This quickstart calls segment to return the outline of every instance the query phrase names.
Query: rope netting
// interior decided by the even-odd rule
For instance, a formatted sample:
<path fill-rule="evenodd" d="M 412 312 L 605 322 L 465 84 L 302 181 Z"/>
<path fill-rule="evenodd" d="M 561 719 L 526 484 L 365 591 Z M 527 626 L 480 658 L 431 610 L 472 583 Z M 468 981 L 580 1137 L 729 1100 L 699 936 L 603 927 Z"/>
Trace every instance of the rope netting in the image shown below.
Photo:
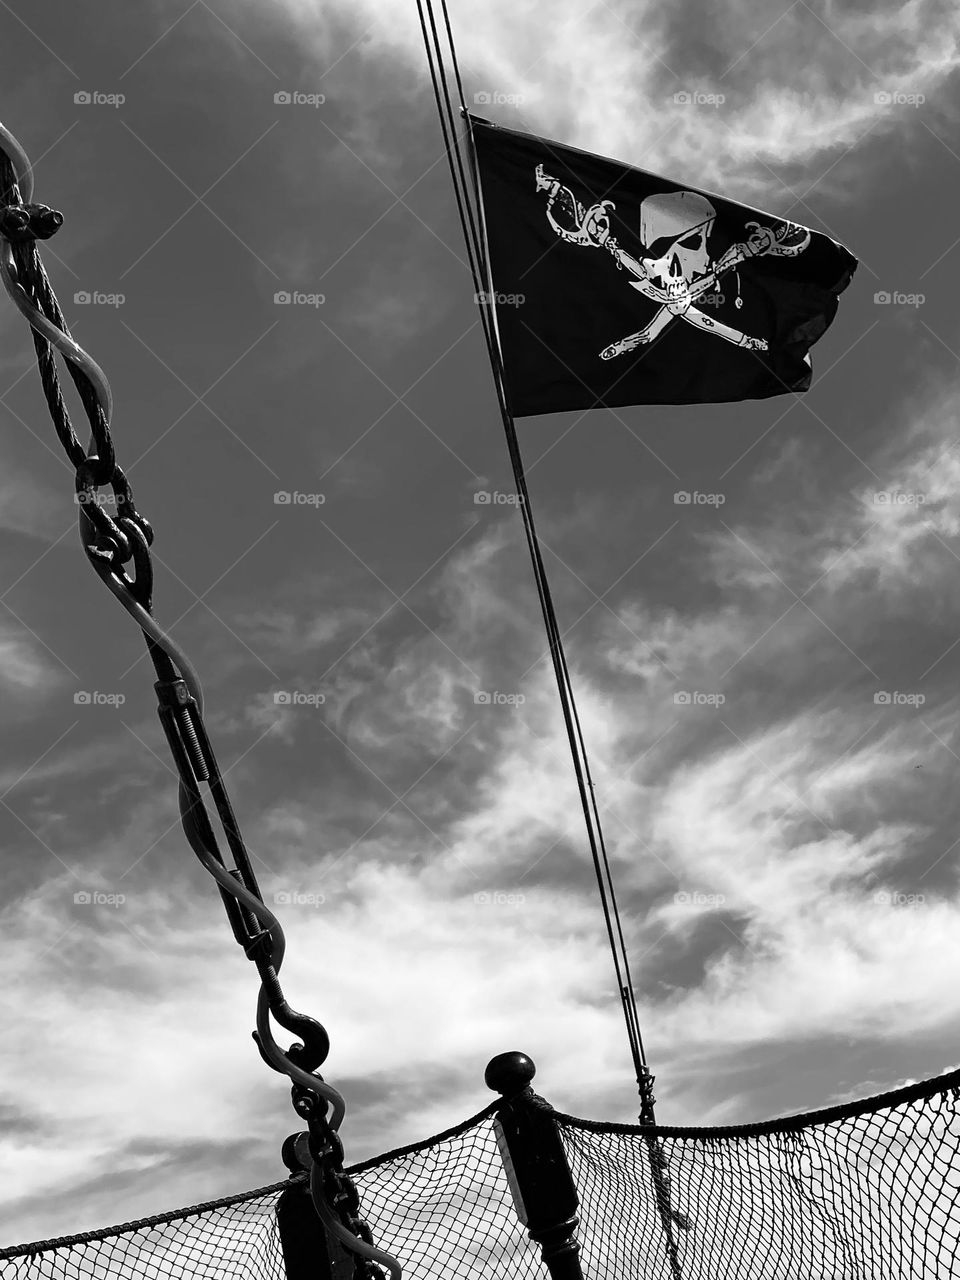
<path fill-rule="evenodd" d="M 586 1121 L 555 1113 L 581 1202 L 579 1235 L 584 1280 L 833 1280 L 946 1280 L 960 1276 L 960 1077 L 959 1071 L 870 1100 L 783 1120 L 723 1129 L 626 1126 Z M 401 1260 L 406 1280 L 539 1280 L 545 1273 L 538 1251 L 517 1218 L 493 1128 L 494 1105 L 452 1131 L 350 1168 L 367 1218 L 381 1243 Z M 192 1276 L 218 1280 L 284 1280 L 283 1258 L 275 1216 L 276 1201 L 289 1182 L 126 1226 L 0 1251 L 0 1280 L 94 1280 Z M 666 1251 L 663 1212 L 669 1213 L 677 1254 L 673 1262 Z M 668 1203 L 657 1205 L 657 1184 L 668 1189 Z"/>
<path fill-rule="evenodd" d="M 584 1277 L 642 1277 L 649 1280 L 747 1280 L 946 1280 L 960 1273 L 960 1072 L 865 1103 L 761 1125 L 709 1130 L 657 1128 L 655 1143 L 642 1130 L 557 1117 L 581 1202 L 580 1238 Z M 666 1173 L 679 1272 L 671 1270 L 654 1192 L 652 1165 L 659 1158 Z"/>
<path fill-rule="evenodd" d="M 285 1270 L 275 1215 L 276 1204 L 288 1181 L 249 1192 L 114 1227 L 0 1250 L 0 1277 L 4 1280 L 110 1280 L 155 1279 L 194 1277 L 203 1280 L 284 1280 Z"/>

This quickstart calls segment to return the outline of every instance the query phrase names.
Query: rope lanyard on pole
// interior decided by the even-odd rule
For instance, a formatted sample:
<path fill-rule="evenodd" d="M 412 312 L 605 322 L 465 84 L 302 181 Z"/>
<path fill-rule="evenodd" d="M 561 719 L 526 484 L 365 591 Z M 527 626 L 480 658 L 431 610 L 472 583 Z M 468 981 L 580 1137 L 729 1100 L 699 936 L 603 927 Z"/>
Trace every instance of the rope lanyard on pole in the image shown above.
<path fill-rule="evenodd" d="M 654 1123 L 653 1077 L 647 1066 L 627 952 L 583 734 L 562 640 L 535 526 L 515 423 L 508 407 L 483 228 L 483 212 L 476 159 L 472 145 L 469 183 L 457 131 L 457 121 L 445 66 L 433 0 L 417 0 L 427 60 L 475 291 L 481 306 L 481 322 L 494 377 L 497 396 L 519 500 L 519 505 L 550 650 L 606 926 L 641 1103 L 641 1123 Z M 439 0 L 461 119 L 469 119 L 446 0 Z"/>
<path fill-rule="evenodd" d="M 294 1010 L 286 1001 L 278 978 L 286 945 L 281 923 L 264 902 L 202 718 L 202 692 L 197 675 L 185 654 L 152 616 L 152 527 L 137 510 L 129 481 L 116 461 L 110 427 L 112 396 L 104 371 L 74 342 L 37 251 L 37 240 L 50 238 L 64 222 L 58 211 L 33 202 L 33 167 L 16 138 L 0 123 L 0 278 L 11 300 L 31 325 L 43 390 L 56 432 L 75 471 L 81 544 L 97 575 L 141 628 L 157 674 L 158 713 L 179 773 L 179 806 L 184 833 L 202 865 L 217 882 L 235 938 L 257 969 L 260 979 L 254 1038 L 266 1064 L 291 1078 L 294 1110 L 308 1123 L 313 1204 L 329 1231 L 356 1255 L 357 1280 L 383 1280 L 382 1266 L 397 1280 L 403 1275 L 399 1262 L 373 1245 L 370 1229 L 360 1216 L 356 1186 L 343 1171 L 343 1148 L 338 1132 L 346 1110 L 342 1094 L 325 1082 L 317 1070 L 329 1054 L 329 1037 L 321 1023 Z M 91 431 L 91 445 L 85 450 L 74 431 L 59 382 L 53 351 L 59 351 L 79 394 Z M 199 784 L 206 783 L 234 864 L 226 866 Z M 303 1041 L 284 1051 L 274 1039 L 270 1018 Z M 98 490 L 111 487 L 118 513 L 113 518 L 99 500 Z M 134 577 L 123 567 L 132 561 Z"/>

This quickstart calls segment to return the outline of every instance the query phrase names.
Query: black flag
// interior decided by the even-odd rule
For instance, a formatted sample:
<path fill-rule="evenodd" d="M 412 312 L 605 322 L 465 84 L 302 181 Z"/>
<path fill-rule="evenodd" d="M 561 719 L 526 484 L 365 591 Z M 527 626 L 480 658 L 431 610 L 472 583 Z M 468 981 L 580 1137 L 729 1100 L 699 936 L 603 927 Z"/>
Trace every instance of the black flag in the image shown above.
<path fill-rule="evenodd" d="M 809 349 L 828 327 L 858 262 L 840 243 L 805 227 L 600 157 L 470 117 L 479 173 L 494 302 L 510 411 L 516 416 L 621 405 L 733 401 L 807 390 L 811 379 Z"/>

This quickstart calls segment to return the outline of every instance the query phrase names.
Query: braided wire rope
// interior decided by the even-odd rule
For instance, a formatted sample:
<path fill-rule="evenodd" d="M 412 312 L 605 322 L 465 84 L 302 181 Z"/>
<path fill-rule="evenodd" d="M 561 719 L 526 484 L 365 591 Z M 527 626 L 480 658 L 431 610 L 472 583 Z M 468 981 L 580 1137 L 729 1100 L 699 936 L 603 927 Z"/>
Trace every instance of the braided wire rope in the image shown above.
<path fill-rule="evenodd" d="M 291 1008 L 278 981 L 286 946 L 282 925 L 264 902 L 203 721 L 203 698 L 199 677 L 184 652 L 152 615 L 152 527 L 136 508 L 131 484 L 117 462 L 110 427 L 113 408 L 111 388 L 102 368 L 74 341 L 38 254 L 37 241 L 51 237 L 63 223 L 62 214 L 33 200 L 33 171 L 28 155 L 12 133 L 0 122 L 0 280 L 13 303 L 30 324 L 43 391 L 58 438 L 75 471 L 81 544 L 99 577 L 141 629 L 156 670 L 160 718 L 178 770 L 180 819 L 189 845 L 217 884 L 235 937 L 257 969 L 260 979 L 254 1037 L 264 1062 L 292 1080 L 293 1106 L 309 1128 L 310 1186 L 314 1207 L 330 1233 L 355 1255 L 355 1280 L 382 1280 L 384 1266 L 395 1280 L 401 1280 L 402 1266 L 392 1255 L 374 1246 L 369 1226 L 360 1216 L 356 1185 L 343 1173 L 343 1148 L 338 1132 L 346 1111 L 344 1099 L 317 1071 L 329 1054 L 329 1036 L 320 1022 Z M 59 352 L 77 391 L 90 428 L 90 447 L 85 449 L 74 431 L 57 372 L 54 352 Z M 205 781 L 235 865 L 226 866 L 200 787 Z M 270 1018 L 302 1040 L 283 1050 L 274 1037 Z M 113 518 L 99 499 L 99 490 L 111 487 L 118 512 Z M 123 567 L 132 562 L 134 577 Z"/>

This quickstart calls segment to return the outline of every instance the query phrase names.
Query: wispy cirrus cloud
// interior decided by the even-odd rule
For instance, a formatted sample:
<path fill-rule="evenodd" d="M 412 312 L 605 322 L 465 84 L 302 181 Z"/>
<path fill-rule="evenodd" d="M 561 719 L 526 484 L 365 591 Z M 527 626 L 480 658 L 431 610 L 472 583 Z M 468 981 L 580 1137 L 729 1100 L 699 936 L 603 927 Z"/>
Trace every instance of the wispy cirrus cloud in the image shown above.
<path fill-rule="evenodd" d="M 654 5 L 552 5 L 549 12 L 499 3 L 476 9 L 450 5 L 469 96 L 482 95 L 472 107 L 515 127 L 553 134 L 574 145 L 611 154 L 643 167 L 669 170 L 708 186 L 735 175 L 739 194 L 786 194 L 781 182 L 767 167 L 819 165 L 818 178 L 830 156 L 857 144 L 868 132 L 902 128 L 904 113 L 889 100 L 896 94 L 933 96 L 960 60 L 960 26 L 951 7 L 940 0 L 916 0 L 867 14 L 802 0 L 772 10 L 760 0 L 740 0 L 712 12 L 690 3 L 665 10 Z M 418 25 L 401 0 L 372 0 L 341 10 L 306 0 L 287 0 L 289 12 L 325 69 L 330 48 L 342 46 L 344 25 L 357 40 L 351 55 L 365 64 L 404 59 L 404 74 L 393 63 L 393 82 L 409 85 L 407 68 L 419 70 L 424 60 Z M 359 149 L 368 145 L 362 132 L 352 140 Z M 410 88 L 403 88 L 404 105 L 410 104 Z"/>

